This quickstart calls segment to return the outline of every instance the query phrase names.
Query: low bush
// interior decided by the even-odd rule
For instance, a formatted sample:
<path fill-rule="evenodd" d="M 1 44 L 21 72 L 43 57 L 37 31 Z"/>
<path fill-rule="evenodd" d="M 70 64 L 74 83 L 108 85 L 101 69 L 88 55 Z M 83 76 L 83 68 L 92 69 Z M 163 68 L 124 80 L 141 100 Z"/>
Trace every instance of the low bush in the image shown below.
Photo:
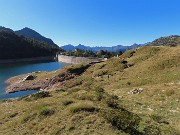
<path fill-rule="evenodd" d="M 158 115 L 151 115 L 150 117 L 156 122 L 160 123 L 160 122 L 162 119 L 162 117 Z"/>
<path fill-rule="evenodd" d="M 118 108 L 118 104 L 119 106 L 118 101 L 118 97 L 114 95 L 107 97 L 106 102 L 106 103 L 108 106 L 109 107 L 114 108 Z"/>
<path fill-rule="evenodd" d="M 122 130 L 127 133 L 134 134 L 132 135 L 137 135 L 141 134 L 137 129 L 139 125 L 141 118 L 135 114 L 132 113 L 125 110 L 113 109 L 114 110 L 108 109 L 106 110 L 101 110 L 102 115 L 106 120 L 112 124 L 112 126 L 116 127 L 120 130 Z"/>
<path fill-rule="evenodd" d="M 129 50 L 127 51 L 121 55 L 121 58 L 129 58 L 133 56 L 135 54 L 133 53 L 137 53 L 133 50 Z"/>
<path fill-rule="evenodd" d="M 72 74 L 80 75 L 81 74 L 89 67 L 90 67 L 90 64 L 80 64 L 78 65 L 72 66 L 67 69 L 67 71 L 71 73 Z"/>
<path fill-rule="evenodd" d="M 39 110 L 39 114 L 38 112 L 39 116 L 49 116 L 53 115 L 55 111 L 52 109 L 47 107 L 43 107 Z"/>
<path fill-rule="evenodd" d="M 107 69 L 100 69 L 96 71 L 95 70 L 94 76 L 99 76 L 97 77 L 105 75 L 109 72 L 108 71 Z"/>
<path fill-rule="evenodd" d="M 70 105 L 72 106 L 68 106 L 70 107 L 68 108 L 70 112 L 74 113 L 82 111 L 93 112 L 97 109 L 92 105 L 94 104 L 87 102 L 79 102 L 81 103 L 77 103 Z"/>
<path fill-rule="evenodd" d="M 84 93 L 80 95 L 79 94 L 77 98 L 80 100 L 86 100 L 95 101 L 96 99 L 96 97 L 94 93 L 86 92 L 88 93 Z"/>
<path fill-rule="evenodd" d="M 9 118 L 12 118 L 17 116 L 18 114 L 19 113 L 14 113 L 10 115 Z"/>
<path fill-rule="evenodd" d="M 31 95 L 30 97 L 34 99 L 35 100 L 39 99 L 40 98 L 50 97 L 50 93 L 45 91 L 40 91 L 42 92 L 38 92 L 36 93 Z"/>
<path fill-rule="evenodd" d="M 105 93 L 103 88 L 99 87 L 96 87 L 95 90 L 96 96 L 98 101 L 101 101 L 103 99 L 104 95 L 104 93 Z"/>
<path fill-rule="evenodd" d="M 63 99 L 62 104 L 65 106 L 69 105 L 75 102 L 72 100 L 70 100 L 66 99 L 68 100 L 64 100 Z"/>
<path fill-rule="evenodd" d="M 166 92 L 165 90 L 165 95 L 167 96 L 171 96 L 176 93 L 175 92 L 174 90 L 167 90 Z"/>
<path fill-rule="evenodd" d="M 145 135 L 161 135 L 161 133 L 159 127 L 155 125 L 147 125 L 149 126 L 145 127 L 144 132 Z"/>
<path fill-rule="evenodd" d="M 22 119 L 22 123 L 24 123 L 28 121 L 29 121 L 30 117 L 28 114 L 27 116 L 26 116 Z"/>
<path fill-rule="evenodd" d="M 65 89 L 57 89 L 56 91 L 57 93 L 60 92 L 65 92 Z"/>

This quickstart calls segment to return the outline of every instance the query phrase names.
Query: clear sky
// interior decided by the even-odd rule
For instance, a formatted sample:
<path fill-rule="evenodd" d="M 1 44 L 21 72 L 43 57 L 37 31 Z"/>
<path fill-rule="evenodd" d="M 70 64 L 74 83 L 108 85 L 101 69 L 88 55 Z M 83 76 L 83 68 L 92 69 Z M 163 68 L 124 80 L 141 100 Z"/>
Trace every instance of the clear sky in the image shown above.
<path fill-rule="evenodd" d="M 134 43 L 145 43 L 153 40 L 157 38 L 162 36 L 175 35 L 180 35 L 180 0 L 0 0 L 0 26 L 8 27 L 14 30 L 18 30 L 24 27 L 28 27 L 33 29 L 43 35 L 52 39 L 56 43 L 60 46 L 67 44 L 71 44 L 75 45 L 82 44 L 92 46 L 101 46 L 126 45 L 130 45 Z"/>

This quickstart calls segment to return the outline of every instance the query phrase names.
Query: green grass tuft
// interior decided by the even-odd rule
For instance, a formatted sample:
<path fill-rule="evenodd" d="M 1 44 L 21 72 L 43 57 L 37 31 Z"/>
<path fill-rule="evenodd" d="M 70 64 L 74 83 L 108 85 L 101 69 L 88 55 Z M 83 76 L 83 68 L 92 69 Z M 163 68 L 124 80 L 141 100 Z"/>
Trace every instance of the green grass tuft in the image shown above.
<path fill-rule="evenodd" d="M 75 103 L 70 106 L 69 106 L 68 110 L 72 113 L 76 113 L 82 111 L 92 112 L 96 111 L 96 109 L 93 105 L 92 103 L 88 102 L 78 102 L 80 103 Z"/>

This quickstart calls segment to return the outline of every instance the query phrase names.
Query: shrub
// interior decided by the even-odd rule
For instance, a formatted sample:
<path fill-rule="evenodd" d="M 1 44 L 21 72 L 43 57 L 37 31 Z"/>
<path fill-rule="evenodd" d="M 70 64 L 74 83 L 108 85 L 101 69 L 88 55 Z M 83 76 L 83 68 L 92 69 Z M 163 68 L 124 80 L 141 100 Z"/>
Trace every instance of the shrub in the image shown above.
<path fill-rule="evenodd" d="M 166 97 L 167 96 L 170 96 L 176 93 L 175 92 L 174 90 L 168 90 L 166 91 L 165 92 Z"/>
<path fill-rule="evenodd" d="M 56 92 L 65 92 L 65 90 L 63 89 L 57 89 Z"/>
<path fill-rule="evenodd" d="M 106 120 L 112 124 L 112 126 L 114 126 L 118 128 L 119 130 L 123 130 L 124 132 L 136 135 L 137 134 L 139 135 L 140 133 L 137 129 L 139 125 L 141 118 L 138 116 L 132 113 L 125 110 L 119 110 L 115 109 L 113 110 L 107 109 L 109 110 L 102 110 L 102 115 Z"/>
<path fill-rule="evenodd" d="M 133 53 L 137 53 L 133 50 L 130 50 L 126 51 L 123 55 L 122 53 L 121 58 L 129 58 L 133 56 L 135 54 Z"/>
<path fill-rule="evenodd" d="M 81 111 L 94 112 L 96 109 L 93 105 L 92 103 L 84 102 L 80 103 L 77 103 L 73 104 L 69 107 L 69 111 L 73 113 L 80 112 Z"/>
<path fill-rule="evenodd" d="M 106 99 L 106 103 L 108 106 L 109 107 L 114 108 L 118 108 L 118 104 L 119 106 L 118 101 L 118 97 L 114 95 L 111 96 Z"/>
<path fill-rule="evenodd" d="M 145 135 L 161 135 L 161 133 L 159 127 L 155 125 L 147 125 L 149 126 L 145 127 L 144 131 Z"/>
<path fill-rule="evenodd" d="M 106 69 L 100 69 L 96 71 L 95 70 L 95 74 L 94 72 L 95 76 L 102 76 L 107 74 L 108 72 L 108 70 Z"/>
<path fill-rule="evenodd" d="M 22 119 L 22 123 L 23 123 L 27 122 L 30 118 L 29 114 L 28 116 L 26 116 Z"/>
<path fill-rule="evenodd" d="M 151 115 L 150 117 L 156 122 L 160 123 L 160 122 L 162 119 L 162 117 L 158 115 Z"/>
<path fill-rule="evenodd" d="M 72 74 L 80 75 L 81 74 L 89 67 L 90 67 L 90 64 L 80 64 L 78 65 L 69 67 L 67 70 Z"/>
<path fill-rule="evenodd" d="M 66 106 L 75 102 L 71 100 L 66 99 L 68 100 L 63 100 L 62 102 L 64 106 Z"/>
<path fill-rule="evenodd" d="M 25 114 L 21 121 L 21 123 L 25 123 L 32 120 L 36 118 L 37 112 L 31 113 L 27 112 L 29 113 Z"/>
<path fill-rule="evenodd" d="M 50 93 L 45 91 L 40 91 L 42 92 L 38 92 L 36 93 L 31 95 L 31 97 L 35 100 L 41 98 L 50 97 Z"/>
<path fill-rule="evenodd" d="M 9 118 L 12 118 L 17 116 L 18 114 L 19 113 L 14 113 L 10 115 Z"/>
<path fill-rule="evenodd" d="M 127 82 L 127 85 L 131 85 L 131 82 Z"/>
<path fill-rule="evenodd" d="M 154 121 L 158 123 L 169 124 L 169 122 L 162 118 L 164 117 L 157 115 L 154 114 L 154 115 L 149 116 L 154 120 Z"/>
<path fill-rule="evenodd" d="M 95 89 L 97 100 L 100 101 L 102 100 L 104 93 L 104 89 L 100 87 L 96 87 Z"/>
<path fill-rule="evenodd" d="M 53 114 L 54 114 L 55 111 L 54 110 L 47 107 L 42 107 L 39 111 L 39 115 L 42 116 L 49 116 Z"/>
<path fill-rule="evenodd" d="M 96 100 L 96 96 L 92 93 L 88 92 L 89 93 L 84 93 L 80 95 L 78 93 L 78 97 L 77 98 L 81 100 L 86 100 L 95 101 Z"/>

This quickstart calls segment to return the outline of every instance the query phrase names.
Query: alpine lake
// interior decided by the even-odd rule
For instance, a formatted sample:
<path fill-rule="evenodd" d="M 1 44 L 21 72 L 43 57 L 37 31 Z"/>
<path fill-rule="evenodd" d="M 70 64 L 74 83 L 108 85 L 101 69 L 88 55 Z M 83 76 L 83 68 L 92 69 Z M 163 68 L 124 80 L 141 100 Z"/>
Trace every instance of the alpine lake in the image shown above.
<path fill-rule="evenodd" d="M 41 71 L 53 71 L 65 67 L 63 66 L 67 66 L 68 64 L 57 62 L 42 62 L 38 63 L 16 63 L 6 64 L 0 65 L 0 100 L 12 98 L 16 98 L 28 95 L 37 92 L 37 90 L 29 90 L 17 92 L 11 93 L 6 93 L 6 91 L 5 90 L 8 85 L 5 81 L 11 77 L 15 76 L 32 72 Z"/>

